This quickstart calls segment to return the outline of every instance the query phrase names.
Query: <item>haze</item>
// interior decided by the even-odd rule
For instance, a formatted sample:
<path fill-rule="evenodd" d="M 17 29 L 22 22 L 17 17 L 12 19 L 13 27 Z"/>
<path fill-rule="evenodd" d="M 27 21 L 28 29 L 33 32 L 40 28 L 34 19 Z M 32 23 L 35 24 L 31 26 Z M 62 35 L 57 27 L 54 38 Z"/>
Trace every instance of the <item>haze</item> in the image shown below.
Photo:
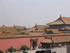
<path fill-rule="evenodd" d="M 59 18 L 60 14 L 63 16 L 70 17 L 70 0 L 0 0 L 0 25 L 6 25 L 10 26 L 15 25 L 19 25 L 29 27 L 35 26 L 33 25 L 37 24 L 42 24 L 40 25 L 46 24 L 55 20 Z"/>

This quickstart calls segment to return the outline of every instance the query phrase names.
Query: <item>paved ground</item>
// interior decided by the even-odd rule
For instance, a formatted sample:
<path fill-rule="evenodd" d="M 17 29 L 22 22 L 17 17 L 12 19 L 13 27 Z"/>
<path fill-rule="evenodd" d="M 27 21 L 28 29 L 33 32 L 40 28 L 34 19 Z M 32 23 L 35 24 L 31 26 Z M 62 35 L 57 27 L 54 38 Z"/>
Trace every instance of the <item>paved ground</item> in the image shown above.
<path fill-rule="evenodd" d="M 26 52 L 30 53 L 35 53 L 37 51 L 35 50 L 31 50 Z"/>
<path fill-rule="evenodd" d="M 35 53 L 37 51 L 41 51 L 41 49 L 36 49 L 38 50 L 28 50 L 25 52 L 31 53 Z M 16 53 L 23 53 L 23 51 L 17 51 Z M 16 52 L 12 52 L 14 53 Z"/>
<path fill-rule="evenodd" d="M 35 53 L 36 51 L 40 51 L 45 49 L 38 49 L 36 50 L 30 50 L 26 52 L 31 53 Z"/>

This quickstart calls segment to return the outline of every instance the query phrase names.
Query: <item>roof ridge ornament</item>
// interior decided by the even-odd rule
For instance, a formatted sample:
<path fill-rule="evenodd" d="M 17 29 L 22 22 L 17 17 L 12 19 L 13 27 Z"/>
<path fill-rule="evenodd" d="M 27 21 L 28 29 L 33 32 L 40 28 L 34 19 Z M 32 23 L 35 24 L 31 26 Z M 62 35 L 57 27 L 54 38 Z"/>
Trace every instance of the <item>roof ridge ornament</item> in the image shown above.
<path fill-rule="evenodd" d="M 60 15 L 60 19 L 62 17 L 61 13 Z"/>

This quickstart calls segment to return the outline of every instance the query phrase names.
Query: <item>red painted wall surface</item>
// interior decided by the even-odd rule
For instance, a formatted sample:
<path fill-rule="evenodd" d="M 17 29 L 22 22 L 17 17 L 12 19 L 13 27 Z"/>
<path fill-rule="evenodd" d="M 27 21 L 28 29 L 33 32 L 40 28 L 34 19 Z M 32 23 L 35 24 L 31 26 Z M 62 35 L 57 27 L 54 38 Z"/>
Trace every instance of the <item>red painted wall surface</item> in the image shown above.
<path fill-rule="evenodd" d="M 44 39 L 46 38 L 42 37 L 39 37 L 38 40 L 38 46 L 40 46 L 40 42 Z"/>
<path fill-rule="evenodd" d="M 30 39 L 32 38 L 15 38 L 11 39 L 0 39 L 0 50 L 6 50 L 11 47 L 13 47 L 17 49 L 21 49 L 19 48 L 23 45 L 27 45 L 30 49 L 31 44 L 30 43 Z M 38 47 L 40 45 L 40 41 L 41 41 L 45 38 L 43 37 L 38 37 L 37 40 L 38 38 L 38 43 L 37 41 Z"/>

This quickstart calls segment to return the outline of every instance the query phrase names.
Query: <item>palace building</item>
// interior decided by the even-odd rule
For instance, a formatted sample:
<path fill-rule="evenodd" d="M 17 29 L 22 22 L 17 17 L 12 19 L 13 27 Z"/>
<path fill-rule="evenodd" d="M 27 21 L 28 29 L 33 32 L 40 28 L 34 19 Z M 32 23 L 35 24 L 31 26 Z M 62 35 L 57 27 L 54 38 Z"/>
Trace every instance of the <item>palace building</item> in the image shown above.
<path fill-rule="evenodd" d="M 6 50 L 11 47 L 13 47 L 17 49 L 18 50 L 19 50 L 21 46 L 25 45 L 28 46 L 29 49 L 46 48 L 50 48 L 61 47 L 70 47 L 70 18 L 68 17 L 64 17 L 60 16 L 56 21 L 51 22 L 46 25 L 37 25 L 37 23 L 34 27 L 30 28 L 27 28 L 23 26 L 24 27 L 18 26 L 9 27 L 7 26 L 1 26 L 0 29 L 0 50 Z"/>
<path fill-rule="evenodd" d="M 40 46 L 40 42 L 45 38 L 45 35 L 41 34 L 39 35 L 35 34 L 37 35 L 4 35 L 0 36 L 0 50 L 6 50 L 11 47 L 13 47 L 17 49 L 17 50 L 20 49 L 21 46 L 25 45 L 29 48 L 31 49 L 35 49 L 39 47 Z"/>
<path fill-rule="evenodd" d="M 53 32 L 56 31 L 55 33 L 70 33 L 70 17 L 64 17 L 60 16 L 57 20 L 47 24 L 51 27 L 49 29 L 53 31 Z"/>
<path fill-rule="evenodd" d="M 47 35 L 45 39 L 41 41 L 42 47 L 43 48 L 50 48 L 63 47 L 70 47 L 70 34 L 48 34 L 48 37 Z"/>

